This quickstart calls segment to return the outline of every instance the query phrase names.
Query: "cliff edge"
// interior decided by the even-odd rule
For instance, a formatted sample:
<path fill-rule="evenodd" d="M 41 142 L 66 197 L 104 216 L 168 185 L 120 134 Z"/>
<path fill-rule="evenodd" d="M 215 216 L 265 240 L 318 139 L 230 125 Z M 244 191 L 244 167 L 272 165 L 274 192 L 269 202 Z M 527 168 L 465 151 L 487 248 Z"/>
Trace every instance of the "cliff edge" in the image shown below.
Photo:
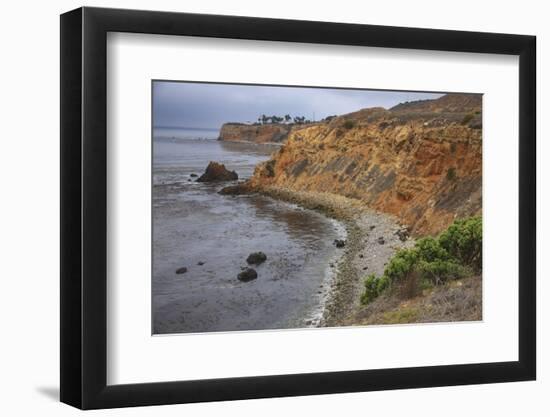
<path fill-rule="evenodd" d="M 335 118 L 327 122 L 303 126 L 297 129 L 282 125 L 248 126 L 239 128 L 240 141 L 247 137 L 258 143 L 279 142 L 285 139 L 284 130 L 288 128 L 284 145 L 266 162 L 258 166 L 248 185 L 253 188 L 278 187 L 296 191 L 328 192 L 359 200 L 374 209 L 394 215 L 416 235 L 436 234 L 448 226 L 454 219 L 480 214 L 482 202 L 482 96 L 471 94 L 448 94 L 434 100 L 426 100 L 400 104 L 388 110 L 381 108 L 369 108 Z M 230 125 L 223 125 L 220 140 L 239 140 Z M 249 129 L 251 136 L 242 135 Z"/>
<path fill-rule="evenodd" d="M 291 126 L 282 124 L 251 125 L 235 123 L 225 123 L 221 128 L 218 140 L 224 141 L 239 142 L 268 143 L 282 143 L 287 137 L 291 130 Z"/>

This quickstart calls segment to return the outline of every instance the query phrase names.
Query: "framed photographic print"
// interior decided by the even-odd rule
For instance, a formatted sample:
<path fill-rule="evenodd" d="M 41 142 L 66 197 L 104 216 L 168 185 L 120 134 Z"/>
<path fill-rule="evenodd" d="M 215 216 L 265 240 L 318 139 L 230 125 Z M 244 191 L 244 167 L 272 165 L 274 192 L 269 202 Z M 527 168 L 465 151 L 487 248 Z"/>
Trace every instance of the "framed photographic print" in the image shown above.
<path fill-rule="evenodd" d="M 536 236 L 535 147 L 535 37 L 528 36 L 242 17 L 92 8 L 82 8 L 61 15 L 61 401 L 85 409 L 533 380 L 536 374 L 535 259 Z"/>

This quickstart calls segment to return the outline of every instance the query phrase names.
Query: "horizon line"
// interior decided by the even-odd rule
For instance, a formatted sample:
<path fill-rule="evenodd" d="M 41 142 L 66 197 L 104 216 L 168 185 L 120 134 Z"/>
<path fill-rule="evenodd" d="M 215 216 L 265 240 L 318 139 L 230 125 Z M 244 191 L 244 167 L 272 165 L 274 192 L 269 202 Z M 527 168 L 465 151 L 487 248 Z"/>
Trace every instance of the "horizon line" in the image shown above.
<path fill-rule="evenodd" d="M 220 128 L 212 127 L 197 127 L 187 126 L 167 125 L 153 125 L 153 128 L 173 128 L 180 129 L 199 130 L 217 130 Z"/>

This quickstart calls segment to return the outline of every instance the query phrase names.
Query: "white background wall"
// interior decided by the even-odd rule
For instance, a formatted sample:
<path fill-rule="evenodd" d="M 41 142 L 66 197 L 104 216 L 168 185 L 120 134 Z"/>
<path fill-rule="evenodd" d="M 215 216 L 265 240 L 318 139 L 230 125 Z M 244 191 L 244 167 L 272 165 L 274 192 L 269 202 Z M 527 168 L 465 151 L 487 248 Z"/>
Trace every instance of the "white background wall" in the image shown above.
<path fill-rule="evenodd" d="M 53 2 L 21 1 L 4 2 L 2 9 L 1 33 L 0 142 L 0 180 L 3 199 L 0 208 L 0 315 L 2 334 L 0 345 L 0 409 L 3 415 L 75 415 L 78 411 L 57 402 L 58 390 L 59 220 L 59 14 L 82 5 L 76 1 L 65 0 Z M 540 214 L 550 210 L 549 192 L 543 188 L 550 178 L 550 165 L 541 166 L 550 156 L 550 147 L 541 139 L 549 134 L 548 123 L 542 119 L 550 97 L 549 84 L 542 74 L 548 71 L 550 33 L 543 2 L 530 0 L 490 2 L 463 0 L 459 2 L 393 0 L 368 3 L 348 0 L 326 2 L 281 0 L 274 2 L 247 0 L 206 0 L 187 2 L 161 0 L 89 1 L 85 5 L 206 13 L 242 15 L 434 28 L 533 34 L 538 36 L 538 91 L 539 233 L 538 338 L 539 360 L 537 382 L 291 398 L 99 411 L 94 415 L 196 415 L 200 416 L 305 415 L 332 416 L 342 414 L 449 416 L 488 415 L 511 416 L 521 415 L 540 416 L 549 415 L 550 367 L 548 357 L 550 337 L 550 326 L 546 323 L 550 313 L 550 285 L 546 279 L 550 269 L 544 258 L 550 248 L 550 219 Z"/>

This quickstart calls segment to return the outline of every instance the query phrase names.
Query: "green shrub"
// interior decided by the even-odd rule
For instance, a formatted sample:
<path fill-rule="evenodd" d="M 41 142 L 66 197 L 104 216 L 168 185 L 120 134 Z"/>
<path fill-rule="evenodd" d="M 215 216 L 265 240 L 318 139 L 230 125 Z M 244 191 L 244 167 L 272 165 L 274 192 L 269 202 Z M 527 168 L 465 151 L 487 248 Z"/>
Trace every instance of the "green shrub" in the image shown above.
<path fill-rule="evenodd" d="M 384 271 L 383 276 L 389 279 L 390 282 L 394 282 L 400 280 L 413 270 L 414 267 L 418 260 L 418 252 L 415 247 L 412 249 L 403 249 L 398 251 L 392 258 L 389 262 Z"/>
<path fill-rule="evenodd" d="M 456 169 L 453 167 L 452 167 L 448 169 L 446 175 L 447 180 L 451 181 L 455 180 L 457 175 L 456 174 Z"/>
<path fill-rule="evenodd" d="M 438 285 L 452 279 L 460 278 L 466 276 L 469 272 L 467 268 L 464 267 L 454 260 L 444 260 L 438 259 L 431 262 L 428 262 L 421 260 L 417 266 L 418 271 L 419 271 L 424 282 L 428 282 L 433 285 Z"/>
<path fill-rule="evenodd" d="M 389 287 L 391 282 L 389 278 L 387 276 L 383 276 L 378 279 L 377 278 L 377 283 L 376 288 L 377 294 L 380 294 L 381 293 Z"/>
<path fill-rule="evenodd" d="M 461 263 L 474 269 L 475 272 L 480 272 L 482 267 L 482 218 L 477 216 L 462 220 L 457 220 L 445 231 L 440 235 L 439 240 L 442 247 L 453 257 Z"/>
<path fill-rule="evenodd" d="M 346 122 L 343 123 L 343 127 L 349 130 L 355 127 L 355 122 L 352 120 L 348 120 L 350 119 L 344 121 Z"/>
<path fill-rule="evenodd" d="M 364 305 L 369 303 L 394 284 L 405 283 L 413 278 L 417 280 L 413 284 L 421 289 L 440 284 L 450 280 L 481 272 L 482 262 L 482 220 L 479 216 L 461 220 L 457 220 L 436 238 L 426 237 L 418 240 L 413 248 L 400 250 L 391 258 L 381 277 L 371 274 L 364 280 L 364 291 L 361 297 L 361 301 Z"/>
<path fill-rule="evenodd" d="M 361 304 L 367 304 L 370 302 L 380 294 L 377 287 L 378 280 L 375 274 L 371 274 L 365 279 L 364 284 L 364 291 L 361 297 Z"/>
<path fill-rule="evenodd" d="M 440 244 L 439 240 L 432 237 L 427 237 L 420 239 L 416 242 L 415 247 L 418 252 L 418 259 L 428 262 L 433 262 L 437 260 L 448 260 L 450 257 L 447 251 Z"/>

